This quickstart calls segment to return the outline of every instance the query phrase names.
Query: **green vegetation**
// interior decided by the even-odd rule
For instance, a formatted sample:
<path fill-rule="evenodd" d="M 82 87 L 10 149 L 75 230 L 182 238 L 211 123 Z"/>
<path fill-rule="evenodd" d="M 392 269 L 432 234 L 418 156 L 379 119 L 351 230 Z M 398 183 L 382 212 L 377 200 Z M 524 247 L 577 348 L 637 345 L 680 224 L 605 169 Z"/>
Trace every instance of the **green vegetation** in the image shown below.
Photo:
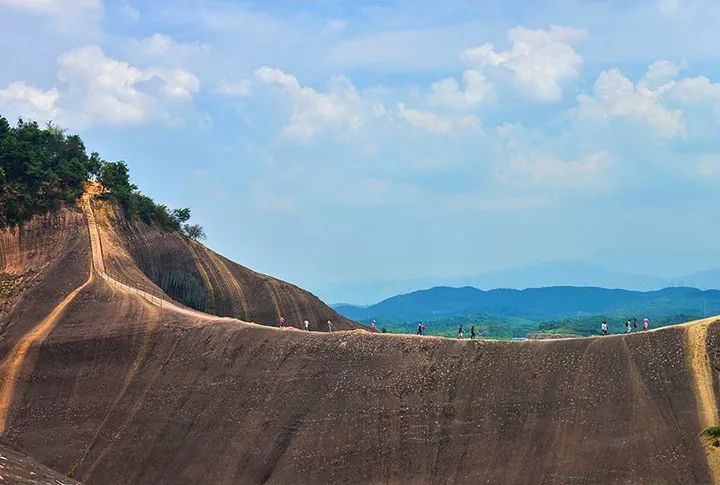
<path fill-rule="evenodd" d="M 488 314 L 468 313 L 466 314 L 424 320 L 426 327 L 426 334 L 449 337 L 456 337 L 458 326 L 462 324 L 465 331 L 465 337 L 469 336 L 471 326 L 475 324 L 477 335 L 483 338 L 500 339 L 507 339 L 525 337 L 528 333 L 563 334 L 570 334 L 582 336 L 600 335 L 600 323 L 604 320 L 608 322 L 610 333 L 625 333 L 625 320 L 633 317 L 621 318 L 616 316 L 598 315 L 583 317 L 548 320 L 487 315 Z M 408 320 L 377 317 L 375 322 L 389 333 L 416 333 L 419 320 Z M 702 318 L 696 315 L 680 314 L 653 318 L 651 322 L 651 328 L 655 328 Z M 372 318 L 358 319 L 358 321 L 370 325 Z M 638 332 L 642 323 L 638 317 Z"/>
<path fill-rule="evenodd" d="M 58 207 L 64 203 L 73 203 L 82 195 L 85 183 L 96 179 L 105 190 L 101 197 L 117 202 L 123 209 L 127 219 L 139 218 L 148 223 L 157 223 L 168 229 L 179 232 L 190 239 L 205 239 L 205 234 L 201 226 L 188 224 L 191 210 L 186 208 L 171 210 L 139 192 L 138 187 L 131 183 L 128 167 L 124 161 L 109 162 L 102 159 L 98 153 L 93 152 L 88 156 L 82 139 L 76 135 L 68 135 L 61 129 L 50 123 L 43 129 L 35 122 L 19 121 L 14 128 L 5 118 L 0 116 L 0 227 L 13 226 L 23 222 L 36 214 L 41 214 Z"/>
<path fill-rule="evenodd" d="M 717 426 L 711 426 L 704 429 L 701 434 L 702 435 L 708 438 L 720 438 L 720 426 L 715 425 Z"/>

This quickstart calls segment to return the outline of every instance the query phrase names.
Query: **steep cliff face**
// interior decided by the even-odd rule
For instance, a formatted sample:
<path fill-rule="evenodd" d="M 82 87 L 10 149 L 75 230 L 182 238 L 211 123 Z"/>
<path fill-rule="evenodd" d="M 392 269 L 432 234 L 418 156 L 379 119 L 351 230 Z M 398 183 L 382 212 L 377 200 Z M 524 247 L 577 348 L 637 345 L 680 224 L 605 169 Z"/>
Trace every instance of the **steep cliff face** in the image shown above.
<path fill-rule="evenodd" d="M 258 273 L 229 260 L 200 244 L 158 227 L 138 221 L 127 223 L 110 204 L 96 203 L 98 222 L 101 230 L 108 271 L 133 277 L 132 269 L 136 268 L 143 273 L 160 289 L 176 300 L 192 308 L 220 316 L 230 316 L 246 321 L 272 326 L 277 325 L 278 315 L 284 315 L 287 325 L 299 327 L 306 318 L 309 322 L 311 330 L 327 331 L 326 321 L 331 320 L 336 331 L 363 327 L 341 316 L 310 293 L 289 283 Z"/>
<path fill-rule="evenodd" d="M 0 330 L 21 333 L 35 323 L 60 301 L 63 297 L 88 278 L 90 266 L 87 230 L 82 212 L 74 207 L 65 207 L 47 214 L 36 216 L 22 226 L 0 229 Z"/>

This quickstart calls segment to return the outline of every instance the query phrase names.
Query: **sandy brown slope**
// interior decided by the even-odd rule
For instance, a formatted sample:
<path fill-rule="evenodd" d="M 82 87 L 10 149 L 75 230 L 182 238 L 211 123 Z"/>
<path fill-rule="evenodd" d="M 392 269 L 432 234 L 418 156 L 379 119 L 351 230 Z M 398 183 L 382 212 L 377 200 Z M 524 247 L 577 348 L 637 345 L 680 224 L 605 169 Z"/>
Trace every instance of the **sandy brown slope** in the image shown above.
<path fill-rule="evenodd" d="M 80 483 L 41 464 L 29 457 L 19 452 L 0 443 L 0 483 L 6 484 L 41 485 L 80 485 Z"/>
<path fill-rule="evenodd" d="M 365 332 L 313 333 L 195 319 L 159 308 L 94 278 L 87 282 L 91 256 L 85 241 L 72 236 L 56 255 L 46 278 L 27 292 L 0 334 L 0 377 L 5 388 L 17 348 L 61 304 L 62 310 L 42 338 L 33 341 L 17 368 L 3 438 L 58 471 L 74 470 L 76 477 L 89 484 L 306 483 L 499 483 L 504 484 L 711 483 L 712 450 L 707 450 L 697 436 L 717 407 L 720 326 L 716 323 L 669 328 L 643 334 L 542 342 L 474 342 L 410 336 L 371 335 Z"/>
<path fill-rule="evenodd" d="M 177 234 L 137 220 L 131 223 L 126 222 L 112 205 L 97 200 L 94 204 L 97 219 L 101 232 L 106 265 L 109 272 L 124 275 L 132 279 L 147 276 L 149 284 L 155 285 L 176 300 L 190 307 L 219 316 L 230 316 L 246 321 L 275 326 L 280 313 L 284 315 L 287 325 L 299 327 L 306 318 L 312 331 L 327 331 L 326 320 L 331 320 L 338 331 L 363 327 L 341 316 L 310 293 L 291 284 L 253 271 L 223 257 L 199 243 L 182 238 Z"/>

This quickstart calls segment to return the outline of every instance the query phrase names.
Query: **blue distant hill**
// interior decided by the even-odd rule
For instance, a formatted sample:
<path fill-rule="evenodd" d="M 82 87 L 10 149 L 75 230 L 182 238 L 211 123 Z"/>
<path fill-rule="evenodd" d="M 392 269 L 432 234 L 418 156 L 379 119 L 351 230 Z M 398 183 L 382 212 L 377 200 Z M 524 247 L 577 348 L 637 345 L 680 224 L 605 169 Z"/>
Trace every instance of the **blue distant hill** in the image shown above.
<path fill-rule="evenodd" d="M 720 314 L 720 290 L 702 290 L 686 287 L 674 287 L 653 291 L 636 291 L 590 287 L 560 286 L 519 290 L 511 289 L 497 289 L 486 291 L 471 287 L 454 287 L 440 286 L 392 297 L 368 307 L 342 304 L 334 306 L 338 312 L 351 319 L 364 320 L 375 318 L 406 320 L 432 319 L 473 313 L 503 317 L 528 318 L 533 320 L 597 315 L 632 316 L 650 315 L 654 317 L 677 314 L 700 315 Z"/>

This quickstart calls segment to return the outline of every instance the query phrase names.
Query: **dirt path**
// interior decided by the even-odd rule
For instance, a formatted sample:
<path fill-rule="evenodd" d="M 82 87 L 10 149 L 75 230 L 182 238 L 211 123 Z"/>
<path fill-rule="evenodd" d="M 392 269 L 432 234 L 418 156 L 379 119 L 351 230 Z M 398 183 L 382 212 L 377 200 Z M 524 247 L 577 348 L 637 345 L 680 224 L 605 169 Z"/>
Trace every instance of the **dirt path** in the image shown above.
<path fill-rule="evenodd" d="M 714 319 L 709 319 L 686 327 L 687 355 L 689 366 L 692 372 L 696 400 L 698 404 L 698 411 L 701 428 L 718 425 L 720 422 L 714 390 L 712 372 L 707 353 L 707 335 L 708 327 Z M 717 450 L 706 447 L 708 464 L 715 484 L 720 483 L 720 455 Z"/>
<path fill-rule="evenodd" d="M 0 436 L 4 434 L 6 427 L 8 413 L 14 394 L 19 372 L 31 347 L 35 344 L 42 342 L 56 324 L 66 308 L 85 287 L 91 282 L 93 277 L 92 272 L 87 281 L 69 294 L 37 325 L 17 342 L 2 365 L 3 375 L 2 386 L 0 386 Z"/>
<path fill-rule="evenodd" d="M 228 317 L 222 317 L 179 306 L 168 299 L 158 297 L 158 296 L 117 280 L 106 273 L 102 248 L 100 241 L 100 237 L 91 204 L 92 194 L 86 192 L 83 196 L 83 210 L 87 218 L 92 251 L 93 267 L 96 273 L 107 282 L 124 292 L 138 296 L 164 309 L 192 317 L 201 319 L 231 322 L 241 322 L 237 319 Z"/>

